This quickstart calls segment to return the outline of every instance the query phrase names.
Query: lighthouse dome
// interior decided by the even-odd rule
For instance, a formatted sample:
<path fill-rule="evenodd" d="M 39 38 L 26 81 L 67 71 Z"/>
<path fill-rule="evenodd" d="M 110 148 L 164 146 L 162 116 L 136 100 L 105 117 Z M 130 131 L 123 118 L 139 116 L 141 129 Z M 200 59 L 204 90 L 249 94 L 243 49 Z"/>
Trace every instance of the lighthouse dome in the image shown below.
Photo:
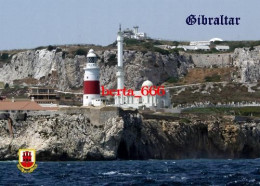
<path fill-rule="evenodd" d="M 87 55 L 87 57 L 96 57 L 96 54 L 95 54 L 93 49 L 90 49 Z"/>
<path fill-rule="evenodd" d="M 151 81 L 147 80 L 143 82 L 142 87 L 146 86 L 150 87 L 154 85 L 153 84 Z"/>

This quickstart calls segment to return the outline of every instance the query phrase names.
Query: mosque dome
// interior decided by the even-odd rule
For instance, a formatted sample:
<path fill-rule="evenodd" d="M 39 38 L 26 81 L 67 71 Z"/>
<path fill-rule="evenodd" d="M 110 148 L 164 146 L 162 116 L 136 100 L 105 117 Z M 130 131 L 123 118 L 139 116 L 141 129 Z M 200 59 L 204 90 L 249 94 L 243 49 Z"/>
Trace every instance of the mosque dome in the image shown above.
<path fill-rule="evenodd" d="M 93 49 L 90 49 L 87 55 L 87 57 L 96 57 L 96 54 L 95 54 Z"/>
<path fill-rule="evenodd" d="M 153 84 L 151 81 L 147 80 L 143 82 L 142 87 L 146 86 L 150 87 L 154 85 Z"/>
<path fill-rule="evenodd" d="M 213 38 L 209 40 L 211 41 L 209 42 L 222 41 L 224 40 L 220 38 Z"/>

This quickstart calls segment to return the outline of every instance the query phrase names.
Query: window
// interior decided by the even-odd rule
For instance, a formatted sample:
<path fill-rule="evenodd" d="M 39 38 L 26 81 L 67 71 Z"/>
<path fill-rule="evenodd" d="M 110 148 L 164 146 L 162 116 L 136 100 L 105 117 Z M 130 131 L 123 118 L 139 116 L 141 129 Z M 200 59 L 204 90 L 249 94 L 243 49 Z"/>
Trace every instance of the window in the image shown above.
<path fill-rule="evenodd" d="M 89 57 L 88 60 L 89 63 L 95 63 L 96 62 L 96 58 L 94 57 Z"/>

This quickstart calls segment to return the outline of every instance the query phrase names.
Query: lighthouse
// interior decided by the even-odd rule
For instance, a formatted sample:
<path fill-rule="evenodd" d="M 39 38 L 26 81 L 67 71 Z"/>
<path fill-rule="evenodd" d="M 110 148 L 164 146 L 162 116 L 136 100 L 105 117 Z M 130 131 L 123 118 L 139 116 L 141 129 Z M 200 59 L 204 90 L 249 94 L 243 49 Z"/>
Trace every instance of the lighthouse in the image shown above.
<path fill-rule="evenodd" d="M 120 24 L 119 30 L 117 36 L 117 52 L 118 50 L 117 59 L 118 57 L 117 71 L 116 75 L 117 79 L 117 89 L 123 89 L 124 87 L 124 78 L 123 61 L 123 34 L 121 30 L 121 26 Z M 116 105 L 120 105 L 124 103 L 123 96 L 121 95 L 119 96 L 115 96 L 115 103 Z"/>
<path fill-rule="evenodd" d="M 87 55 L 87 63 L 85 68 L 84 69 L 85 73 L 84 74 L 84 82 L 83 86 L 84 90 L 83 99 L 83 106 L 97 105 L 101 101 L 100 98 L 100 84 L 99 82 L 100 70 L 97 64 L 97 57 L 93 49 L 90 49 Z"/>

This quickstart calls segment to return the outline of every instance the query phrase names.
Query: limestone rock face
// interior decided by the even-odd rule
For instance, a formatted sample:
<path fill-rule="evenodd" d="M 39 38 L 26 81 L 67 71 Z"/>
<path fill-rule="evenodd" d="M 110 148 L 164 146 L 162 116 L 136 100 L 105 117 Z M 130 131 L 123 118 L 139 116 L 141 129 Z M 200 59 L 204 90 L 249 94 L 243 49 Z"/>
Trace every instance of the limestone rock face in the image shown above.
<path fill-rule="evenodd" d="M 147 119 L 137 122 L 132 123 L 128 121 L 125 124 L 125 129 L 118 150 L 118 157 L 121 159 L 175 159 L 198 158 L 255 158 L 260 157 L 260 124 L 252 123 L 234 124 L 236 123 L 228 123 L 218 118 L 212 117 L 204 121 L 190 118 L 188 123 L 181 120 L 179 121 L 172 121 L 159 119 Z"/>
<path fill-rule="evenodd" d="M 56 50 L 50 51 L 46 49 L 40 50 L 30 50 L 18 53 L 13 56 L 11 62 L 4 65 L 0 70 L 0 82 L 12 84 L 16 80 L 26 79 L 30 78 L 36 81 L 28 85 L 41 85 L 55 87 L 61 90 L 70 90 L 70 89 L 82 87 L 83 83 L 84 67 L 86 64 L 86 56 L 76 56 L 72 58 L 63 54 L 64 53 Z M 181 77 L 187 73 L 187 69 L 191 62 L 183 56 L 177 56 L 172 54 L 168 55 L 163 55 L 159 53 L 155 53 L 149 52 L 145 53 L 134 51 L 124 51 L 124 58 L 125 80 L 126 87 L 131 88 L 139 88 L 143 81 L 149 79 L 156 85 L 165 81 L 170 77 Z M 117 54 L 117 50 L 108 50 L 104 51 L 96 51 L 99 57 L 98 63 L 100 67 L 100 80 L 101 84 L 110 89 L 116 87 L 116 76 Z"/>
<path fill-rule="evenodd" d="M 60 90 L 68 90 L 80 88 L 83 84 L 84 67 L 86 64 L 86 56 L 75 56 L 67 55 L 66 51 L 41 49 L 42 50 L 30 50 L 13 55 L 10 63 L 5 63 L 0 69 L 0 82 L 13 84 L 15 80 L 21 80 L 28 85 L 39 85 L 55 87 Z M 125 50 L 123 56 L 124 62 L 125 82 L 126 88 L 140 89 L 142 82 L 148 79 L 155 85 L 165 82 L 168 78 L 173 77 L 179 78 L 187 74 L 188 68 L 192 68 L 195 66 L 201 66 L 196 64 L 189 55 L 182 54 L 178 55 L 171 54 L 167 55 L 163 55 L 157 52 L 146 52 Z M 239 48 L 234 51 L 233 55 L 229 54 L 223 54 L 226 62 L 224 66 L 234 66 L 238 69 L 235 81 L 248 82 L 257 82 L 260 78 L 260 47 L 254 47 L 253 51 L 248 48 Z M 117 50 L 107 50 L 103 51 L 95 51 L 99 57 L 98 64 L 100 67 L 100 84 L 105 86 L 106 89 L 116 88 L 116 80 Z M 221 59 L 224 57 L 213 57 L 209 58 L 204 54 L 195 54 L 192 56 L 198 56 L 197 62 L 202 63 L 207 63 L 203 65 L 209 67 L 218 59 L 221 63 L 219 66 L 223 66 Z M 207 57 L 207 61 L 199 60 Z M 25 81 L 25 79 L 30 79 L 31 81 Z M 232 56 L 233 63 L 230 56 Z M 217 54 L 213 56 L 219 56 Z"/>
<path fill-rule="evenodd" d="M 88 118 L 82 114 L 65 115 L 61 114 L 54 117 L 46 116 L 42 116 L 28 117 L 28 120 L 24 122 L 15 122 L 13 126 L 15 134 L 13 140 L 9 135 L 6 126 L 7 121 L 0 121 L 0 159 L 17 159 L 17 150 L 21 148 L 33 148 L 37 150 L 37 159 L 40 160 L 87 160 L 85 159 L 91 160 L 114 159 L 116 158 L 117 147 L 120 140 L 123 128 L 123 123 L 121 118 L 111 118 L 101 126 L 93 125 Z"/>
<path fill-rule="evenodd" d="M 134 51 L 124 51 L 124 61 L 125 83 L 126 87 L 134 89 L 140 89 L 143 82 L 148 79 L 153 82 L 154 85 L 157 85 L 165 81 L 170 77 L 177 77 L 175 78 L 181 77 L 187 74 L 187 70 L 190 64 L 191 64 L 189 60 L 182 56 L 176 56 L 171 54 L 169 55 L 162 55 L 158 53 L 154 53 L 150 52 L 145 53 Z M 116 88 L 116 78 L 115 74 L 116 70 L 116 61 L 114 61 L 114 65 L 109 64 L 109 59 L 108 55 L 116 55 L 116 51 L 107 52 L 107 50 L 104 54 L 104 63 L 100 63 L 101 67 L 101 83 L 109 88 Z"/>
<path fill-rule="evenodd" d="M 6 83 L 13 84 L 13 81 L 16 80 L 30 78 L 36 80 L 31 84 L 38 85 L 46 85 L 57 88 L 61 90 L 65 90 L 70 88 L 77 87 L 81 86 L 83 81 L 83 76 L 80 75 L 83 74 L 83 65 L 86 61 L 85 57 L 81 56 L 75 56 L 75 58 L 66 58 L 62 57 L 62 52 L 56 52 L 56 50 L 50 51 L 46 49 L 40 50 L 30 50 L 23 52 L 18 53 L 13 56 L 11 62 L 4 65 L 0 70 L 0 81 Z"/>
<path fill-rule="evenodd" d="M 260 123 L 243 123 L 237 124 L 219 117 L 211 116 L 203 120 L 201 120 L 194 116 L 185 116 L 185 119 L 172 118 L 158 115 L 149 117 L 140 112 L 128 110 L 100 111 L 94 109 L 88 112 L 58 112 L 52 115 L 42 115 L 28 116 L 26 121 L 13 122 L 14 136 L 13 140 L 9 135 L 6 120 L 0 120 L 0 160 L 17 160 L 17 153 L 19 148 L 35 148 L 37 151 L 37 160 L 99 160 L 126 159 L 172 159 L 195 158 L 260 158 Z"/>
<path fill-rule="evenodd" d="M 243 82 L 256 82 L 260 80 L 260 47 L 254 47 L 253 51 L 248 48 L 241 48 L 235 49 L 233 56 L 234 64 L 239 70 L 240 72 L 240 81 Z"/>
<path fill-rule="evenodd" d="M 21 52 L 17 54 L 12 57 L 11 63 L 4 65 L 1 69 L 1 81 L 3 81 L 7 83 L 11 83 L 13 80 L 17 79 L 21 79 L 29 77 L 34 77 L 35 79 L 39 79 L 44 76 L 48 74 L 51 70 L 52 64 L 52 60 L 55 55 L 55 53 L 47 50 L 29 50 L 25 52 Z"/>

